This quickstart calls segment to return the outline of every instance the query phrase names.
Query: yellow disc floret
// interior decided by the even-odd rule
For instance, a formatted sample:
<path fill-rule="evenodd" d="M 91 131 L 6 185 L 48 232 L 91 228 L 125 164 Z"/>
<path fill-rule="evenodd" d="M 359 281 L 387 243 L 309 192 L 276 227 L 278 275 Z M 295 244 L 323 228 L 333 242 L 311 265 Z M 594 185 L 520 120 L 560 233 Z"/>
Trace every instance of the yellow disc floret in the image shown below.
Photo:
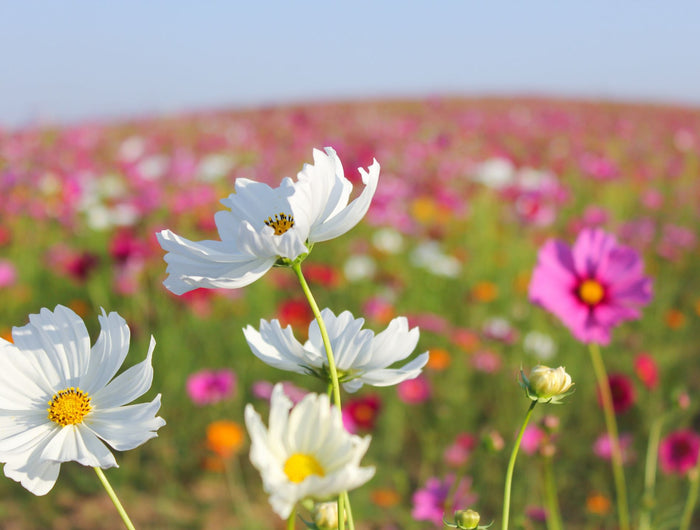
<path fill-rule="evenodd" d="M 325 471 L 316 458 L 312 455 L 301 453 L 294 453 L 285 462 L 283 470 L 290 481 L 296 483 L 300 483 L 311 475 L 316 475 L 321 477 L 325 476 Z"/>
<path fill-rule="evenodd" d="M 48 418 L 52 421 L 62 426 L 73 425 L 80 424 L 85 416 L 91 411 L 90 398 L 86 392 L 74 387 L 70 387 L 55 394 L 49 403 L 48 414 Z"/>
<path fill-rule="evenodd" d="M 605 296 L 605 289 L 598 281 L 591 279 L 586 279 L 580 284 L 578 291 L 578 295 L 583 302 L 591 306 L 598 304 Z"/>
<path fill-rule="evenodd" d="M 264 222 L 267 226 L 271 226 L 274 230 L 274 235 L 282 235 L 294 226 L 294 220 L 293 216 L 289 215 L 289 216 L 283 213 L 278 213 L 274 217 L 270 217 L 266 220 Z"/>

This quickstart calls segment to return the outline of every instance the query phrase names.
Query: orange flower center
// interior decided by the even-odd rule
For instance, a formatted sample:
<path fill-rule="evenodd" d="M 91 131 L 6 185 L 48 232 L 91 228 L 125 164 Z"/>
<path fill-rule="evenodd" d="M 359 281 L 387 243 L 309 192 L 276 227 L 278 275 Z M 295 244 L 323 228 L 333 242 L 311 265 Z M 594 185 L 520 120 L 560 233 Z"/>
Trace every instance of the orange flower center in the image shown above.
<path fill-rule="evenodd" d="M 274 217 L 270 217 L 266 220 L 264 222 L 267 226 L 271 226 L 274 230 L 274 235 L 282 235 L 287 231 L 294 226 L 294 219 L 290 214 L 289 216 L 283 213 L 278 213 Z"/>
<path fill-rule="evenodd" d="M 580 284 L 578 291 L 578 295 L 583 302 L 591 306 L 598 304 L 603 298 L 605 294 L 605 291 L 603 287 L 597 280 L 587 279 Z"/>
<path fill-rule="evenodd" d="M 49 403 L 48 414 L 48 418 L 52 421 L 62 426 L 81 424 L 84 417 L 91 411 L 90 398 L 87 393 L 77 388 L 71 387 L 55 394 Z"/>

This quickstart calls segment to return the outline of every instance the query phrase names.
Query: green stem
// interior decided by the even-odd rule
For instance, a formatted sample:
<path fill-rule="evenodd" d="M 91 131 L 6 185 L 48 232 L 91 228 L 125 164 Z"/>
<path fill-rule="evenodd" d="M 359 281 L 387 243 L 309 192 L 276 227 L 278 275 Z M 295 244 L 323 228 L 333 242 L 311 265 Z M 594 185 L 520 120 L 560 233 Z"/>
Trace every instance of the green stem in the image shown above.
<path fill-rule="evenodd" d="M 700 482 L 700 454 L 694 468 L 689 473 L 690 486 L 689 489 L 679 528 L 681 530 L 689 530 L 692 521 L 692 517 L 698 497 L 698 493 Z"/>
<path fill-rule="evenodd" d="M 649 437 L 645 465 L 644 488 L 644 494 L 642 504 L 642 510 L 640 517 L 639 530 L 649 530 L 651 527 L 651 512 L 653 508 L 655 500 L 655 483 L 658 458 L 657 458 L 664 416 L 660 415 L 652 422 L 649 433 Z"/>
<path fill-rule="evenodd" d="M 558 501 L 556 488 L 552 466 L 553 456 L 544 456 L 544 474 L 545 490 L 547 509 L 547 526 L 548 530 L 561 530 L 562 524 Z"/>
<path fill-rule="evenodd" d="M 589 342 L 589 349 L 600 392 L 607 430 L 611 446 L 611 461 L 617 497 L 618 517 L 620 530 L 629 530 L 630 528 L 626 486 L 619 438 L 609 381 L 598 344 Z"/>
<path fill-rule="evenodd" d="M 135 530 L 134 526 L 110 484 L 100 467 L 93 467 L 96 473 L 106 491 L 115 506 L 123 521 L 127 529 L 131 530 Z"/>
<path fill-rule="evenodd" d="M 503 501 L 503 509 L 502 530 L 507 530 L 509 522 L 510 501 L 512 480 L 516 458 L 524 433 L 537 401 L 533 400 L 530 405 L 510 456 L 506 476 Z"/>
<path fill-rule="evenodd" d="M 316 320 L 318 324 L 326 353 L 333 392 L 333 398 L 334 404 L 340 414 L 341 410 L 341 403 L 339 381 L 336 366 L 328 333 L 319 308 L 303 275 L 300 262 L 292 264 L 292 268 L 298 279 Z M 344 508 L 346 495 L 342 494 L 338 496 L 338 530 L 345 530 L 345 512 Z M 353 517 L 349 514 L 349 521 Z"/>
<path fill-rule="evenodd" d="M 346 514 L 347 512 L 349 530 L 355 530 L 353 517 L 350 502 L 349 495 L 347 491 L 346 491 L 341 494 L 342 497 L 344 497 L 345 505 L 347 507 Z"/>
<path fill-rule="evenodd" d="M 295 528 L 296 508 L 297 507 L 293 507 L 289 517 L 288 516 L 287 523 L 287 530 L 294 530 Z"/>

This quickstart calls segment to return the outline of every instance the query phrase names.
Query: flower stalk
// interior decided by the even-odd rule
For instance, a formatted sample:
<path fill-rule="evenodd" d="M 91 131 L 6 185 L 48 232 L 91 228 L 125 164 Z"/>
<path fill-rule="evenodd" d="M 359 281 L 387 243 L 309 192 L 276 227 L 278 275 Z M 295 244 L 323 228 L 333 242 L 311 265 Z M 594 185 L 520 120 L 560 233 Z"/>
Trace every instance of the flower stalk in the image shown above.
<path fill-rule="evenodd" d="M 649 530 L 651 527 L 651 512 L 654 504 L 655 496 L 655 484 L 658 459 L 657 458 L 664 416 L 658 416 L 653 422 L 650 427 L 648 444 L 645 464 L 644 487 L 644 493 L 642 501 L 642 510 L 640 515 L 639 530 Z"/>
<path fill-rule="evenodd" d="M 549 455 L 544 457 L 544 475 L 545 499 L 547 510 L 547 530 L 561 530 L 563 527 L 558 503 L 556 486 L 552 466 L 553 457 Z"/>
<path fill-rule="evenodd" d="M 611 445 L 611 459 L 616 493 L 619 525 L 621 530 L 630 530 L 626 485 L 623 467 L 622 454 L 619 441 L 619 437 L 610 388 L 607 374 L 598 344 L 592 341 L 589 345 L 590 355 L 600 391 L 607 431 Z"/>
<path fill-rule="evenodd" d="M 124 523 L 126 528 L 130 530 L 136 530 L 128 515 L 118 498 L 116 494 L 101 468 L 97 467 L 93 468 L 106 491 L 116 508 Z"/>
<path fill-rule="evenodd" d="M 700 488 L 700 453 L 698 459 L 694 468 L 689 471 L 688 475 L 690 483 L 688 494 L 681 519 L 679 530 L 689 530 L 692 521 L 692 517 L 697 501 Z"/>
<path fill-rule="evenodd" d="M 341 407 L 340 389 L 338 376 L 329 336 L 319 308 L 301 269 L 301 262 L 297 261 L 292 264 L 292 269 L 295 273 L 298 279 L 319 327 L 327 357 L 333 397 L 333 403 L 340 413 Z M 348 499 L 347 492 L 338 495 L 338 526 L 339 530 L 345 530 L 345 511 L 346 499 Z M 348 513 L 348 518 L 350 530 L 354 530 L 354 527 L 352 515 Z"/>
<path fill-rule="evenodd" d="M 521 428 L 517 437 L 515 444 L 511 453 L 507 469 L 504 491 L 503 502 L 502 530 L 508 530 L 510 505 L 511 490 L 514 467 L 518 451 L 525 431 L 535 406 L 539 402 L 536 400 L 532 400 L 527 412 Z"/>

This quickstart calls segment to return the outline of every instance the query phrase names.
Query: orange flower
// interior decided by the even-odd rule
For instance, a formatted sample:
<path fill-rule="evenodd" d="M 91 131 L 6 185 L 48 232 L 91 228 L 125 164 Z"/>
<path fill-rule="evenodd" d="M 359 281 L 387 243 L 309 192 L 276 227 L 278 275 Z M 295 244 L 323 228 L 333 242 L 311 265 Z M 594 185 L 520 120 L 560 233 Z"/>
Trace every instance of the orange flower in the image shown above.
<path fill-rule="evenodd" d="M 430 355 L 426 367 L 427 368 L 437 371 L 442 371 L 446 369 L 450 366 L 451 362 L 451 358 L 450 354 L 447 350 L 440 348 L 435 348 L 430 350 Z"/>
<path fill-rule="evenodd" d="M 490 302 L 494 300 L 498 295 L 498 290 L 497 286 L 493 283 L 488 281 L 481 281 L 474 285 L 471 292 L 472 297 L 479 302 Z"/>
<path fill-rule="evenodd" d="M 90 308 L 87 302 L 81 299 L 75 299 L 70 301 L 68 307 L 81 317 L 85 317 L 88 313 Z"/>
<path fill-rule="evenodd" d="M 219 420 L 211 423 L 207 426 L 206 436 L 207 438 L 207 447 L 212 451 L 222 458 L 229 458 L 242 448 L 244 441 L 244 431 L 238 423 L 228 420 Z"/>
<path fill-rule="evenodd" d="M 9 342 L 13 342 L 13 341 L 10 328 L 4 328 L 0 330 L 0 338 L 1 338 Z"/>
<path fill-rule="evenodd" d="M 682 328 L 685 324 L 686 319 L 684 314 L 680 310 L 672 308 L 667 312 L 665 317 L 666 323 L 669 328 L 674 330 Z"/>
<path fill-rule="evenodd" d="M 379 507 L 384 508 L 389 508 L 395 506 L 400 502 L 401 498 L 398 492 L 393 489 L 387 488 L 379 488 L 381 489 L 376 489 L 371 492 L 370 497 L 372 502 Z"/>
<path fill-rule="evenodd" d="M 588 511 L 593 514 L 602 516 L 608 514 L 610 510 L 611 504 L 610 499 L 606 496 L 598 492 L 594 492 L 588 496 L 586 502 L 586 506 Z"/>

